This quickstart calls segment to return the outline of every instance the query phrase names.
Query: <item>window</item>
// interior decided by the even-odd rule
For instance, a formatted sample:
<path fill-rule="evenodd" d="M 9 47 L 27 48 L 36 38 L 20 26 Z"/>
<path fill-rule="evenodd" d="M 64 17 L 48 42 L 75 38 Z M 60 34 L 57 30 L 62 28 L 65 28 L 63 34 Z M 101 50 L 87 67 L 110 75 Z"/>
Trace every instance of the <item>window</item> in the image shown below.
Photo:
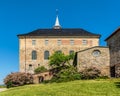
<path fill-rule="evenodd" d="M 32 40 L 32 45 L 36 45 L 36 40 Z"/>
<path fill-rule="evenodd" d="M 32 70 L 32 64 L 29 64 L 29 70 Z"/>
<path fill-rule="evenodd" d="M 62 44 L 61 40 L 59 40 L 57 41 L 58 45 L 61 45 Z"/>
<path fill-rule="evenodd" d="M 48 45 L 49 41 L 50 40 L 45 40 L 45 45 Z"/>
<path fill-rule="evenodd" d="M 82 44 L 85 45 L 87 45 L 87 40 L 82 40 Z"/>
<path fill-rule="evenodd" d="M 74 40 L 70 40 L 70 45 L 74 45 Z"/>
<path fill-rule="evenodd" d="M 49 51 L 45 51 L 44 54 L 44 59 L 48 60 L 49 58 Z"/>
<path fill-rule="evenodd" d="M 32 60 L 36 60 L 37 58 L 37 53 L 34 49 L 32 52 Z"/>
<path fill-rule="evenodd" d="M 69 53 L 69 55 L 74 54 L 74 50 L 70 50 Z"/>
<path fill-rule="evenodd" d="M 38 64 L 38 68 L 40 65 L 41 64 Z"/>
<path fill-rule="evenodd" d="M 92 54 L 93 54 L 93 56 L 97 57 L 98 56 L 102 53 L 98 50 L 94 50 Z"/>

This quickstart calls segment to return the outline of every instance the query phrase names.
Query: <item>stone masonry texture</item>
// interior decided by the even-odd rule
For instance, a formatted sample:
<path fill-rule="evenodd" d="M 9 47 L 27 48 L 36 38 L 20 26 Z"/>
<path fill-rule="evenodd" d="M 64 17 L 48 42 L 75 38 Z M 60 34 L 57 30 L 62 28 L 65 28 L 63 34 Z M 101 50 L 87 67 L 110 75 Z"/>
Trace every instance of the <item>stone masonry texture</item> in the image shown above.
<path fill-rule="evenodd" d="M 81 71 L 85 69 L 86 68 L 88 68 L 95 67 L 101 71 L 101 75 L 104 76 L 110 76 L 110 67 L 109 63 L 110 59 L 109 52 L 109 48 L 105 47 L 97 46 L 96 47 L 88 48 L 88 49 L 77 52 L 77 67 L 79 71 Z M 96 51 L 98 51 L 101 53 L 97 56 L 98 55 L 94 55 L 95 50 Z"/>

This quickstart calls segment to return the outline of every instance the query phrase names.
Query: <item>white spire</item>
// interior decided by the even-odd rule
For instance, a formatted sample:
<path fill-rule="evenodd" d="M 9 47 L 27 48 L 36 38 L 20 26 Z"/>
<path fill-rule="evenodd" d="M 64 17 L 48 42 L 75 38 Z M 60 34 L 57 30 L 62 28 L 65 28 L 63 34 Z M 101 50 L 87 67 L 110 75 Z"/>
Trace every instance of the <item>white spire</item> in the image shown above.
<path fill-rule="evenodd" d="M 60 26 L 59 22 L 58 15 L 57 15 L 55 23 L 55 26 Z"/>
<path fill-rule="evenodd" d="M 60 29 L 61 27 L 59 22 L 58 13 L 58 9 L 56 9 L 56 15 L 57 13 L 56 18 L 56 19 L 54 27 L 54 29 Z"/>

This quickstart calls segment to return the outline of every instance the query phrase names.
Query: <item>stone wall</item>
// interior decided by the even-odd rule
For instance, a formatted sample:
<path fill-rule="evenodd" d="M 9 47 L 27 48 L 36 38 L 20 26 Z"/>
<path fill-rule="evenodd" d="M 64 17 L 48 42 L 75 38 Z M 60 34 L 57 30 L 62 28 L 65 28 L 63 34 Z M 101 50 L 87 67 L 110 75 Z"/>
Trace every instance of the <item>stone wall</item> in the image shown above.
<path fill-rule="evenodd" d="M 49 68 L 48 64 L 49 60 L 44 60 L 44 51 L 48 50 L 50 53 L 51 56 L 55 51 L 60 50 L 65 54 L 69 54 L 70 49 L 71 50 L 74 50 L 74 52 L 85 49 L 91 47 L 100 45 L 99 44 L 99 38 L 83 38 L 79 37 L 81 38 L 76 37 L 72 38 L 64 37 L 65 38 L 49 37 L 51 38 L 47 37 L 48 38 L 44 37 L 32 37 L 34 36 L 30 37 L 31 36 L 24 38 L 26 37 L 21 36 L 20 38 L 19 36 L 19 57 L 20 65 L 19 69 L 20 67 L 20 72 L 25 72 L 34 73 L 33 71 L 39 66 L 45 66 L 48 70 Z M 32 50 L 36 50 L 37 52 L 37 60 L 32 60 L 31 58 L 31 54 Z M 87 44 L 82 44 L 82 40 L 87 40 Z M 36 44 L 34 45 L 32 45 L 32 40 L 36 40 Z M 72 45 L 70 44 L 70 40 L 74 40 L 74 44 Z M 45 40 L 49 40 L 48 45 L 45 45 Z M 61 40 L 61 45 L 58 45 L 57 42 L 59 40 Z M 31 70 L 29 70 L 29 64 L 33 65 L 32 66 Z"/>
<path fill-rule="evenodd" d="M 47 72 L 40 73 L 38 74 L 34 74 L 33 76 L 34 80 L 33 78 L 34 81 L 33 82 L 37 84 L 43 82 L 45 80 L 51 80 L 51 79 L 53 76 L 51 72 L 47 71 Z"/>
<path fill-rule="evenodd" d="M 81 71 L 85 69 L 86 68 L 96 67 L 96 68 L 100 70 L 102 75 L 106 76 L 110 76 L 110 61 L 109 63 L 110 59 L 109 52 L 109 48 L 105 47 L 95 46 L 97 47 L 88 48 L 88 49 L 77 52 L 77 67 L 79 71 Z"/>
<path fill-rule="evenodd" d="M 114 32 L 113 31 L 113 35 L 110 36 L 109 39 L 105 40 L 107 41 L 107 45 L 109 46 L 110 52 L 110 60 L 111 74 L 112 77 L 118 77 L 118 74 L 120 74 L 120 67 L 119 69 L 120 63 L 120 28 L 118 29 Z M 120 75 L 119 76 L 120 78 Z"/>

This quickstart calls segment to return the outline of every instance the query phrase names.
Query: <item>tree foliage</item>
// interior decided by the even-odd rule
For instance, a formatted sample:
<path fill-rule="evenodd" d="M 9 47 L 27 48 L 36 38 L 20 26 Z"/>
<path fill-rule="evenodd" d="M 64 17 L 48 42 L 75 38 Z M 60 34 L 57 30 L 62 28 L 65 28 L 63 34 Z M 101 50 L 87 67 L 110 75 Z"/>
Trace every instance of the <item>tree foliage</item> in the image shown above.
<path fill-rule="evenodd" d="M 34 71 L 36 74 L 39 73 L 47 71 L 47 69 L 43 66 L 36 68 Z"/>
<path fill-rule="evenodd" d="M 64 55 L 64 53 L 56 52 L 51 56 L 50 57 L 49 65 L 54 68 L 57 67 L 65 65 L 65 63 L 70 64 L 69 61 L 74 58 L 74 54 L 68 55 Z"/>
<path fill-rule="evenodd" d="M 70 60 L 74 59 L 74 54 L 66 55 L 65 55 L 62 53 L 55 52 L 51 57 L 50 55 L 50 63 L 49 61 L 50 65 L 51 67 L 52 65 L 53 70 L 52 70 L 54 74 L 53 75 L 53 79 L 52 77 L 51 82 L 63 82 L 75 80 L 81 79 L 81 75 L 77 72 L 77 70 L 70 62 Z"/>
<path fill-rule="evenodd" d="M 72 66 L 68 66 L 70 67 L 65 67 L 67 68 L 63 67 L 60 71 L 57 72 L 59 73 L 54 74 L 53 79 L 52 77 L 51 82 L 64 82 L 76 80 L 80 80 L 81 78 L 81 74 L 78 73 L 76 68 Z"/>

